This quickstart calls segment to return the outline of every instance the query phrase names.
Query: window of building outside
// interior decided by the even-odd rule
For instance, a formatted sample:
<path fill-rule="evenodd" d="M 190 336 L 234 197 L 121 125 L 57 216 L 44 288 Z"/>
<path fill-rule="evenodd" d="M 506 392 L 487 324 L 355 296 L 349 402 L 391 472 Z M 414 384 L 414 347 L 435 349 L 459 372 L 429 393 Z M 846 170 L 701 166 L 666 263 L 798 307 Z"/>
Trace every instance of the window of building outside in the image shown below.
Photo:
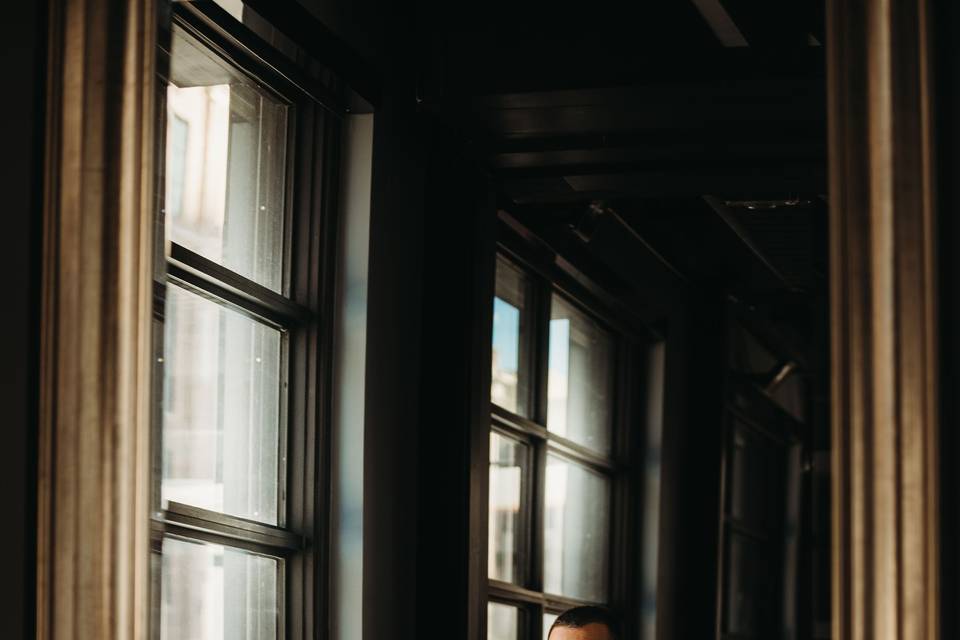
<path fill-rule="evenodd" d="M 319 207 L 294 207 L 295 195 L 309 172 L 293 160 L 294 142 L 309 149 L 324 124 L 324 110 L 258 59 L 250 57 L 230 33 L 242 33 L 229 13 L 213 12 L 216 21 L 196 19 L 195 10 L 175 5 L 165 97 L 160 221 L 165 246 L 158 264 L 155 301 L 156 398 L 154 423 L 153 637 L 168 640 L 188 638 L 266 640 L 288 637 L 287 619 L 297 602 L 305 602 L 302 573 L 309 570 L 313 512 L 307 499 L 316 476 L 311 448 L 319 423 L 307 400 L 306 386 L 320 384 L 309 367 L 322 328 L 317 311 L 315 277 L 305 265 L 316 264 L 317 243 L 299 241 L 318 228 Z"/>
<path fill-rule="evenodd" d="M 500 254 L 496 264 L 496 283 L 493 310 L 491 398 L 493 409 L 490 437 L 487 636 L 489 640 L 528 640 L 545 636 L 557 614 L 572 606 L 587 603 L 614 605 L 612 561 L 626 559 L 614 545 L 614 488 L 623 474 L 616 455 L 618 400 L 615 393 L 617 334 L 547 280 Z"/>

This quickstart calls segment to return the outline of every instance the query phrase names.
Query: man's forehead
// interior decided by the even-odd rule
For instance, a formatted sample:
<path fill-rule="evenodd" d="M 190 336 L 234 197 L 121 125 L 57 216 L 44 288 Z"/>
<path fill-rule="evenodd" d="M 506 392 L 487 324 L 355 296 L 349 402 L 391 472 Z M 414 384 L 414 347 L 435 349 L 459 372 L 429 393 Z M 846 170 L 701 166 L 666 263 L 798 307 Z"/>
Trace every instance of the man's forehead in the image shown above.
<path fill-rule="evenodd" d="M 550 634 L 549 640 L 610 640 L 611 637 L 607 626 L 601 623 L 592 623 L 579 628 L 562 627 L 562 626 L 555 627 Z"/>

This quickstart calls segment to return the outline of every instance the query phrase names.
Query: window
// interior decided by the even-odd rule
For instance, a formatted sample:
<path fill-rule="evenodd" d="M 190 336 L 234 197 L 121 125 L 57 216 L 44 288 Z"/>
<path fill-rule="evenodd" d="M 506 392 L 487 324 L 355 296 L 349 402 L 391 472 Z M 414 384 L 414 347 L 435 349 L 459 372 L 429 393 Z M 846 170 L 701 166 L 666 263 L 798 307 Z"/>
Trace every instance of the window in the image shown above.
<path fill-rule="evenodd" d="M 493 407 L 490 446 L 488 535 L 488 640 L 541 638 L 561 611 L 576 604 L 591 603 L 616 607 L 621 594 L 616 593 L 614 563 L 628 560 L 632 550 L 616 547 L 616 530 L 625 520 L 625 514 L 615 509 L 615 497 L 627 481 L 627 467 L 619 462 L 624 451 L 618 418 L 622 413 L 615 390 L 618 377 L 617 344 L 629 344 L 628 337 L 611 329 L 600 317 L 558 288 L 558 284 L 504 255 L 497 256 L 493 312 L 491 402 Z"/>
<path fill-rule="evenodd" d="M 168 70 L 165 76 L 162 203 L 157 217 L 164 248 L 156 270 L 155 321 L 156 370 L 153 523 L 154 637 L 169 640 L 187 638 L 261 640 L 313 637 L 301 612 L 314 607 L 312 589 L 318 571 L 314 538 L 318 525 L 319 434 L 325 415 L 316 397 L 327 381 L 319 367 L 328 330 L 321 318 L 324 255 L 332 245 L 324 239 L 329 202 L 323 194 L 329 171 L 317 159 L 337 125 L 327 108 L 302 90 L 309 80 L 292 81 L 289 67 L 251 55 L 266 49 L 253 35 L 216 7 L 204 9 L 177 3 L 167 46 Z"/>

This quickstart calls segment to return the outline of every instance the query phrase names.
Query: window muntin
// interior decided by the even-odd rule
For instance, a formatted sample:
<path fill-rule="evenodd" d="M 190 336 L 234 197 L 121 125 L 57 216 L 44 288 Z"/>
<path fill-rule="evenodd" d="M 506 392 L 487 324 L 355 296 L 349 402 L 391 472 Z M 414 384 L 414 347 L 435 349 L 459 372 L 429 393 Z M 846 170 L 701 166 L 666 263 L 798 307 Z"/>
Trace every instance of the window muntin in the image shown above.
<path fill-rule="evenodd" d="M 172 283 L 167 287 L 164 349 L 163 466 L 161 496 L 163 501 L 172 501 L 269 524 L 280 524 L 281 446 L 282 417 L 281 413 L 282 351 L 283 336 L 279 330 Z"/>
<path fill-rule="evenodd" d="M 529 317 L 532 310 L 531 287 L 528 277 L 519 269 L 502 257 L 498 257 L 496 268 L 496 290 L 493 313 L 491 402 L 515 414 L 530 417 L 530 356 L 528 328 L 530 324 Z"/>
<path fill-rule="evenodd" d="M 290 107 L 181 29 L 175 29 L 173 37 L 171 76 L 166 96 L 168 116 L 166 160 L 165 226 L 168 240 L 278 293 L 283 289 L 287 143 L 287 131 Z"/>
<path fill-rule="evenodd" d="M 549 355 L 547 428 L 554 433 L 603 454 L 610 453 L 612 426 L 612 403 L 613 351 L 611 335 L 588 316 L 558 294 L 552 296 L 549 336 Z"/>
<path fill-rule="evenodd" d="M 278 638 L 281 620 L 280 591 L 282 568 L 282 560 L 221 545 L 211 544 L 167 536 L 163 539 L 161 579 L 161 640 L 181 640 L 199 638 L 206 640 L 274 640 Z"/>

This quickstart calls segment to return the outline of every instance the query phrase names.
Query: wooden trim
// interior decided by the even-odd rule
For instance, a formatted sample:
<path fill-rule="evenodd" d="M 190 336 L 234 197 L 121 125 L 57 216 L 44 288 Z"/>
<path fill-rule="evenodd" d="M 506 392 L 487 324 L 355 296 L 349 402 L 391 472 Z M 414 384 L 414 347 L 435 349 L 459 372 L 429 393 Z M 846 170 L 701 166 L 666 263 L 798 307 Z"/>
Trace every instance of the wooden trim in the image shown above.
<path fill-rule="evenodd" d="M 939 638 L 937 435 L 937 357 L 933 179 L 927 7 L 925 0 L 834 0 L 828 8 L 828 53 L 831 221 L 831 281 L 833 476 L 833 636 L 836 640 Z"/>
<path fill-rule="evenodd" d="M 203 44 L 238 68 L 258 78 L 265 76 L 271 77 L 270 90 L 281 93 L 288 100 L 295 103 L 301 94 L 320 106 L 328 113 L 341 119 L 344 115 L 345 109 L 340 98 L 324 84 L 310 77 L 301 66 L 290 62 L 273 46 L 214 2 L 180 2 L 173 3 L 173 15 L 187 27 L 191 35 L 201 40 Z M 252 69 L 247 65 L 254 60 Z"/>
<path fill-rule="evenodd" d="M 321 61 L 340 77 L 365 100 L 375 106 L 380 102 L 383 80 L 372 65 L 333 33 L 305 7 L 294 0 L 245 0 L 245 4 L 290 38 L 317 60 Z"/>
<path fill-rule="evenodd" d="M 142 639 L 148 637 L 149 483 L 149 432 L 152 241 L 156 9 L 152 0 L 53 0 L 50 5 L 50 40 L 43 253 L 38 544 L 37 638 Z"/>

